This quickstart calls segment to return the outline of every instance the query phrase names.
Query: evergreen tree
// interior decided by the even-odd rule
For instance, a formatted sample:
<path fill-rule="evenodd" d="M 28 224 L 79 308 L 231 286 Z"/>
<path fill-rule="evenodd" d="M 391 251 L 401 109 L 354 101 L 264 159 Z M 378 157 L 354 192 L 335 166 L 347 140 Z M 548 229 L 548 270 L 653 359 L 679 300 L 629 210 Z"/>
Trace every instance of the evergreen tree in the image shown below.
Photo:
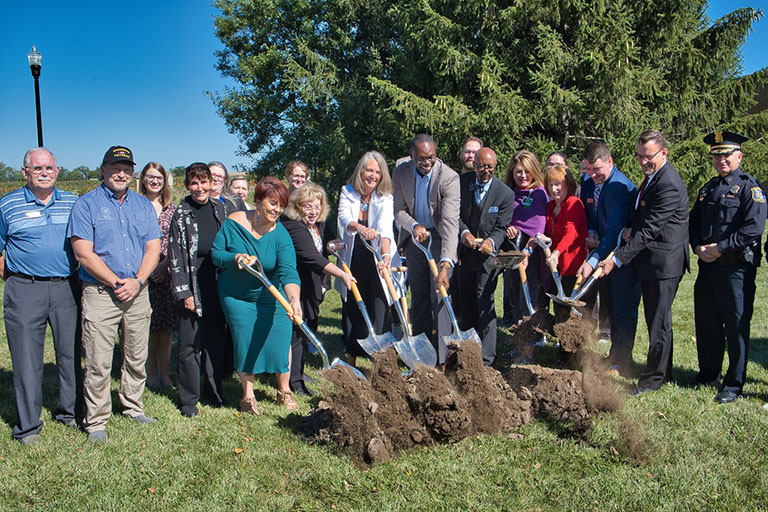
<path fill-rule="evenodd" d="M 519 149 L 531 149 L 543 158 L 550 150 L 563 149 L 576 160 L 589 140 L 604 139 L 612 148 L 619 166 L 637 179 L 641 170 L 632 160 L 637 135 L 646 128 L 658 128 L 669 137 L 672 160 L 693 189 L 713 174 L 702 136 L 713 129 L 735 129 L 755 139 L 765 133 L 768 113 L 746 116 L 757 86 L 767 81 L 768 69 L 741 79 L 740 47 L 762 12 L 751 8 L 739 9 L 717 21 L 707 19 L 705 0 L 614 1 L 606 0 L 529 0 L 523 3 L 498 0 L 312 0 L 218 0 L 221 15 L 215 21 L 216 33 L 226 48 L 218 54 L 218 69 L 238 84 L 211 95 L 230 129 L 241 137 L 246 151 L 256 156 L 256 174 L 280 174 L 285 163 L 298 157 L 315 169 L 315 178 L 335 194 L 365 150 L 379 149 L 392 161 L 407 153 L 411 136 L 424 130 L 436 138 L 439 156 L 454 166 L 461 141 L 470 134 L 480 136 L 500 154 L 500 174 L 510 153 Z M 747 143 L 745 167 L 759 176 L 768 162 L 765 139 Z"/>

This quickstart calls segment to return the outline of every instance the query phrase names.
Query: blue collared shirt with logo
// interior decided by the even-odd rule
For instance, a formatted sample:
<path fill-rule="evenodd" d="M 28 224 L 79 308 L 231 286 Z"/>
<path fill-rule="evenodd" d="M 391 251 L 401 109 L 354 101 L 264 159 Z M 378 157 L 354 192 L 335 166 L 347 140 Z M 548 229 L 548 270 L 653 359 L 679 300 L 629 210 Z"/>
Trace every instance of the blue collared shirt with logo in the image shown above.
<path fill-rule="evenodd" d="M 162 237 L 154 207 L 148 199 L 130 190 L 126 191 L 121 203 L 114 193 L 103 184 L 96 189 L 83 195 L 73 206 L 67 231 L 67 237 L 76 237 L 93 242 L 94 253 L 121 279 L 135 277 L 141 265 L 144 255 L 146 242 Z M 81 266 L 78 273 L 82 281 L 95 283 L 99 282 Z"/>

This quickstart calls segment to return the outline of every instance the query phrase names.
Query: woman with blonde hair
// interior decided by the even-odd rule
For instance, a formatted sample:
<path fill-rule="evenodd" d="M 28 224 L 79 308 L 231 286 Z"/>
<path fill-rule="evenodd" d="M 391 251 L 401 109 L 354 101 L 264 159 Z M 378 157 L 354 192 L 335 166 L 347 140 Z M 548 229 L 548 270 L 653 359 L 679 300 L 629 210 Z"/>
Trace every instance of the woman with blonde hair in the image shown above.
<path fill-rule="evenodd" d="M 145 165 L 141 172 L 139 180 L 139 193 L 150 200 L 155 210 L 162 233 L 161 254 L 160 261 L 150 277 L 148 287 L 149 297 L 152 310 L 146 367 L 147 377 L 147 386 L 153 389 L 173 386 L 168 371 L 171 352 L 172 331 L 176 329 L 177 320 L 168 267 L 168 245 L 170 225 L 176 206 L 172 201 L 172 188 L 169 174 L 159 162 L 151 161 Z"/>
<path fill-rule="evenodd" d="M 376 334 L 382 334 L 390 329 L 390 308 L 392 301 L 380 276 L 373 256 L 358 238 L 362 237 L 371 242 L 379 236 L 377 243 L 383 258 L 382 266 L 389 267 L 391 259 L 396 253 L 393 228 L 394 222 L 392 184 L 387 164 L 382 154 L 376 151 L 368 151 L 361 157 L 347 185 L 343 187 L 340 194 L 337 225 L 339 235 L 346 246 L 343 258 L 357 280 L 357 284 L 364 302 L 369 312 Z M 336 287 L 343 299 L 342 316 L 343 337 L 350 364 L 354 366 L 356 357 L 366 354 L 357 341 L 368 336 L 367 327 L 354 299 L 349 301 L 345 282 L 336 279 Z"/>
<path fill-rule="evenodd" d="M 342 281 L 347 289 L 351 280 L 350 276 L 328 260 L 326 243 L 335 238 L 332 227 L 325 221 L 329 211 L 327 196 L 322 186 L 308 182 L 292 192 L 281 221 L 291 237 L 295 249 L 297 267 L 301 283 L 300 302 L 304 320 L 313 331 L 317 329 L 320 304 L 323 300 L 325 291 L 330 287 L 330 279 L 326 276 L 334 276 Z M 304 352 L 308 347 L 309 341 L 301 330 L 294 324 L 291 343 L 291 373 L 289 385 L 293 392 L 300 395 L 310 395 L 304 381 Z"/>
<path fill-rule="evenodd" d="M 308 166 L 300 160 L 293 160 L 286 165 L 285 172 L 285 181 L 287 185 L 289 193 L 292 193 L 310 179 L 310 172 Z"/>
<path fill-rule="evenodd" d="M 516 246 L 521 249 L 538 233 L 544 233 L 546 221 L 548 198 L 543 181 L 541 168 L 538 160 L 532 152 L 525 150 L 512 154 L 506 170 L 504 181 L 515 192 L 515 208 L 512 222 L 507 228 L 507 250 Z M 525 301 L 518 270 L 505 270 L 504 275 L 504 305 L 503 324 L 508 327 L 514 326 L 521 321 L 523 316 L 530 314 L 524 307 Z M 527 276 L 531 297 L 536 301 L 540 281 L 543 260 L 540 249 L 537 247 L 532 250 L 528 261 Z M 532 307 L 538 308 L 535 302 Z"/>

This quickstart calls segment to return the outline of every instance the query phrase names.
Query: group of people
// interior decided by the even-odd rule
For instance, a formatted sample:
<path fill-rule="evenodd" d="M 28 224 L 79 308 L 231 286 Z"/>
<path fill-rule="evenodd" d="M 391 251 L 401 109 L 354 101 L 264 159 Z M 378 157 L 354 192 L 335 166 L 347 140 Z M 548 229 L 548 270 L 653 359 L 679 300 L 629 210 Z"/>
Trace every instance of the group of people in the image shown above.
<path fill-rule="evenodd" d="M 284 181 L 272 176 L 258 181 L 248 204 L 248 179 L 234 175 L 227 193 L 228 172 L 221 162 L 193 163 L 186 168 L 184 182 L 188 195 L 176 205 L 171 198 L 170 174 L 157 162 L 148 162 L 139 175 L 139 193 L 129 190 L 135 166 L 131 149 L 113 145 L 102 158 L 100 186 L 79 198 L 54 186 L 59 171 L 53 153 L 41 147 L 26 152 L 21 172 L 28 184 L 0 199 L 0 262 L 5 283 L 4 316 L 12 361 L 18 421 L 12 435 L 25 445 L 40 440 L 44 333 L 51 324 L 59 378 L 59 397 L 54 419 L 77 428 L 79 384 L 86 408 L 82 426 L 92 441 L 104 441 L 111 411 L 110 376 L 116 338 L 120 338 L 123 355 L 118 395 L 124 415 L 143 425 L 156 421 L 143 412 L 143 388 L 173 385 L 168 373 L 172 331 L 178 331 L 178 403 L 182 416 L 195 417 L 201 400 L 216 408 L 225 404 L 222 382 L 236 370 L 242 387 L 240 411 L 259 414 L 253 390 L 254 374 L 276 374 L 277 402 L 292 410 L 298 407 L 293 393 L 310 394 L 303 371 L 308 340 L 297 324 L 304 320 L 313 331 L 318 327 L 320 305 L 333 277 L 342 299 L 342 335 L 349 363 L 366 354 L 358 341 L 368 336 L 369 326 L 348 290 L 355 285 L 377 335 L 391 330 L 391 308 L 399 293 L 384 284 L 391 267 L 407 262 L 412 335 L 426 334 L 437 347 L 438 365 L 444 369 L 448 350 L 442 338 L 453 331 L 440 288 L 453 294 L 461 330 L 475 329 L 480 334 L 484 364 L 495 362 L 497 323 L 494 297 L 500 275 L 504 281 L 503 325 L 512 328 L 529 312 L 521 281 L 526 278 L 534 309 L 547 309 L 555 284 L 548 269 L 558 270 L 566 294 L 572 293 L 577 281 L 599 271 L 600 308 L 610 325 L 611 347 L 605 372 L 626 375 L 630 369 L 641 295 L 649 334 L 648 358 L 634 393 L 654 391 L 671 378 L 673 344 L 671 307 L 680 281 L 689 266 L 689 243 L 700 262 L 694 297 L 700 383 L 721 382 L 715 399 L 723 404 L 737 399 L 744 385 L 755 279 L 766 215 L 765 196 L 760 185 L 740 168 L 743 136 L 721 131 L 706 136 L 717 175 L 700 190 L 689 213 L 686 186 L 668 159 L 667 141 L 660 132 L 651 129 L 639 135 L 635 157 L 645 177 L 639 189 L 615 166 L 608 146 L 599 140 L 588 144 L 581 156 L 581 176 L 572 174 L 563 152 L 551 153 L 543 167 L 529 150 L 513 153 L 500 180 L 496 153 L 476 137 L 468 137 L 459 153 L 462 169 L 457 173 L 438 157 L 433 137 L 419 133 L 391 173 L 383 155 L 373 150 L 363 155 L 340 193 L 336 223 L 327 220 L 330 207 L 325 189 L 310 180 L 310 169 L 299 160 L 288 163 Z M 498 269 L 493 256 L 504 250 L 524 251 L 523 272 Z M 343 242 L 340 261 L 331 263 L 326 242 L 338 238 Z M 436 276 L 418 245 L 429 241 L 438 265 Z M 257 266 L 275 286 L 267 288 L 244 267 Z M 546 255 L 535 241 L 539 233 L 552 241 Z M 728 371 L 720 376 L 726 346 L 729 354 Z M 81 346 L 86 363 L 80 376 Z"/>

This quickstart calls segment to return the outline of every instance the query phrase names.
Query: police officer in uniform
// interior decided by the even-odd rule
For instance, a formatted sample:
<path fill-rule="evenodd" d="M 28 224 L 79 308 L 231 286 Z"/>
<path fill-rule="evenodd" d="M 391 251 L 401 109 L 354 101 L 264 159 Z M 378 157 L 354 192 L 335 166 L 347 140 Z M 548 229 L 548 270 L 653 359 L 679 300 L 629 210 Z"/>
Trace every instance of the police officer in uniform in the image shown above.
<path fill-rule="evenodd" d="M 729 366 L 715 399 L 719 403 L 732 403 L 741 393 L 745 381 L 751 321 L 755 291 L 756 268 L 760 263 L 761 239 L 766 219 L 766 198 L 763 190 L 755 179 L 741 170 L 740 165 L 742 159 L 741 144 L 748 139 L 738 134 L 727 132 L 714 132 L 702 139 L 709 145 L 714 167 L 718 175 L 705 184 L 698 193 L 690 215 L 689 230 L 690 243 L 699 259 L 699 271 L 694 290 L 695 323 L 699 369 L 696 382 L 700 384 L 716 383 L 720 374 L 726 345 L 728 350 Z"/>

